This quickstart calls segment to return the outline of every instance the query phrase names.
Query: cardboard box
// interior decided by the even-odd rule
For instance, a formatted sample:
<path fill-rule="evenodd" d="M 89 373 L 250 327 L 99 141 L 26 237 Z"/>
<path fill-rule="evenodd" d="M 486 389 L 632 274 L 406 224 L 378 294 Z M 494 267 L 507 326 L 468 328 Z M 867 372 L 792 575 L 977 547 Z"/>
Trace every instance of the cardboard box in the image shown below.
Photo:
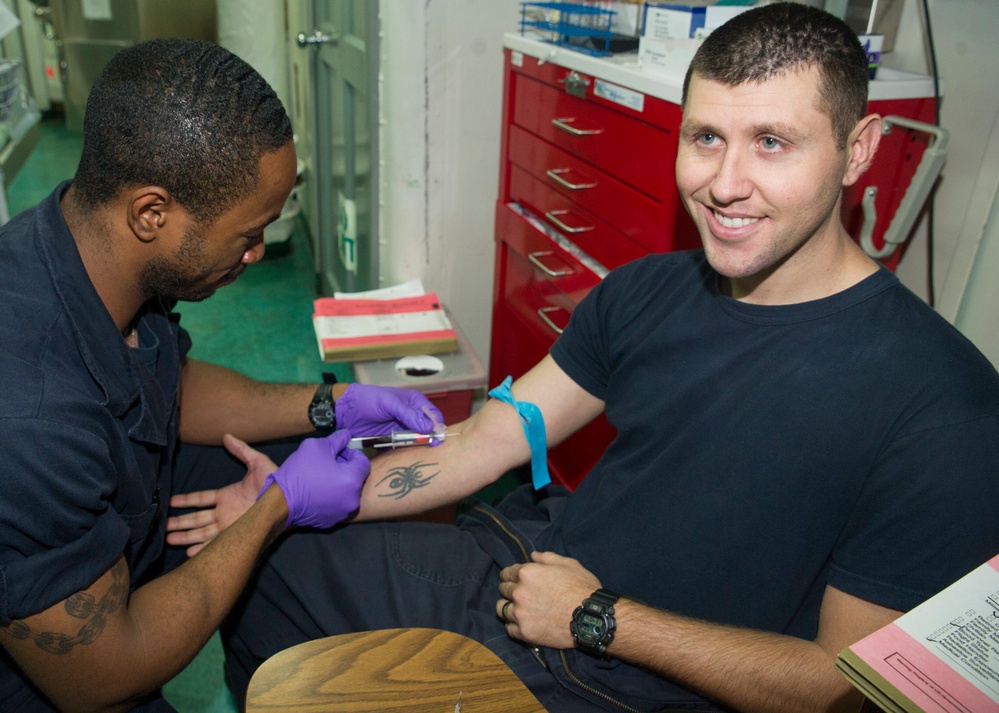
<path fill-rule="evenodd" d="M 715 6 L 713 0 L 703 0 L 703 2 L 669 3 L 648 2 L 645 6 L 642 35 L 654 39 L 688 39 L 704 35 L 753 6 Z"/>
<path fill-rule="evenodd" d="M 705 8 L 686 7 L 672 4 L 647 3 L 644 10 L 643 29 L 642 37 L 658 40 L 691 38 L 695 30 L 704 25 L 705 15 Z"/>
<path fill-rule="evenodd" d="M 858 37 L 863 47 L 868 59 L 868 75 L 870 80 L 875 80 L 885 39 L 883 34 L 869 34 L 867 35 L 859 35 Z"/>
<path fill-rule="evenodd" d="M 639 40 L 639 49 L 638 62 L 642 70 L 682 81 L 689 65 L 702 41 L 691 39 L 659 39 L 642 36 Z"/>

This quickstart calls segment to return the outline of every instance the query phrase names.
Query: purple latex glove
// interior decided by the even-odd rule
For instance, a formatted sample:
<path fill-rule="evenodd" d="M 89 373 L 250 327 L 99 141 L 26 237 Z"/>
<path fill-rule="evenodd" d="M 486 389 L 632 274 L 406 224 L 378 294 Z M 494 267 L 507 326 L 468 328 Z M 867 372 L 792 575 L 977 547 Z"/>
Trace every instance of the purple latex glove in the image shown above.
<path fill-rule="evenodd" d="M 346 448 L 351 436 L 349 431 L 339 430 L 327 437 L 306 439 L 284 462 L 277 470 L 268 475 L 258 497 L 273 483 L 277 483 L 285 496 L 289 511 L 287 527 L 298 526 L 321 528 L 329 528 L 342 521 L 359 507 L 361 488 L 370 470 L 370 460 L 360 451 Z"/>
<path fill-rule="evenodd" d="M 436 424 L 444 424 L 442 413 L 422 393 L 408 389 L 351 383 L 341 397 L 334 402 L 337 427 L 349 430 L 353 437 L 384 435 L 396 430 L 407 430 L 423 433 L 434 433 Z"/>

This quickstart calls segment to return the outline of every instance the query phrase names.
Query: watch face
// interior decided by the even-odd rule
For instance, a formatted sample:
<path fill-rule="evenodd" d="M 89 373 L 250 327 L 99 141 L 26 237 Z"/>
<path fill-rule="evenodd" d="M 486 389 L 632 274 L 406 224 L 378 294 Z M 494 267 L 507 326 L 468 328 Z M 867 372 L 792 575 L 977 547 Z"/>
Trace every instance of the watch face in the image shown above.
<path fill-rule="evenodd" d="M 327 426 L 333 423 L 335 418 L 335 409 L 332 403 L 321 403 L 313 406 L 311 410 L 312 423 L 316 426 Z"/>
<path fill-rule="evenodd" d="M 599 588 L 592 598 L 587 598 L 573 613 L 570 629 L 576 643 L 585 653 L 606 658 L 607 647 L 613 642 L 616 623 L 613 604 L 617 601 L 617 595 L 606 596 L 605 590 Z"/>
<path fill-rule="evenodd" d="M 597 640 L 602 636 L 605 630 L 605 620 L 601 617 L 588 614 L 582 614 L 577 621 L 577 630 L 580 636 Z"/>

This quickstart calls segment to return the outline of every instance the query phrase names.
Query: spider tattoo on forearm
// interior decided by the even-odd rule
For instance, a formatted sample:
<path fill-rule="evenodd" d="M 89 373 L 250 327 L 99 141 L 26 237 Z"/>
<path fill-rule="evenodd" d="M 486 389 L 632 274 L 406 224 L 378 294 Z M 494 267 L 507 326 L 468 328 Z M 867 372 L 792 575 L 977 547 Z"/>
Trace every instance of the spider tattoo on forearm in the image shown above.
<path fill-rule="evenodd" d="M 390 497 L 396 499 L 401 499 L 414 490 L 426 486 L 440 471 L 426 476 L 421 470 L 421 468 L 438 465 L 434 463 L 417 462 L 410 465 L 395 467 L 383 478 L 378 482 L 379 486 L 387 481 L 391 492 L 378 495 L 381 497 Z"/>

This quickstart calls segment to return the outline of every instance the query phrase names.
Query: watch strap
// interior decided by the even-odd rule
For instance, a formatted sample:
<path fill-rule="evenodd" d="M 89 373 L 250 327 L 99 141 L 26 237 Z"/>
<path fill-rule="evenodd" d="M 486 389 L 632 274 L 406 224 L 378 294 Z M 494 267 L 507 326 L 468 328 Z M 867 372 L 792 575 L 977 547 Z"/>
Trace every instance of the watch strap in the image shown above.
<path fill-rule="evenodd" d="M 619 600 L 619 595 L 605 588 L 599 588 L 588 598 L 604 606 L 608 607 L 612 610 L 614 604 Z"/>

